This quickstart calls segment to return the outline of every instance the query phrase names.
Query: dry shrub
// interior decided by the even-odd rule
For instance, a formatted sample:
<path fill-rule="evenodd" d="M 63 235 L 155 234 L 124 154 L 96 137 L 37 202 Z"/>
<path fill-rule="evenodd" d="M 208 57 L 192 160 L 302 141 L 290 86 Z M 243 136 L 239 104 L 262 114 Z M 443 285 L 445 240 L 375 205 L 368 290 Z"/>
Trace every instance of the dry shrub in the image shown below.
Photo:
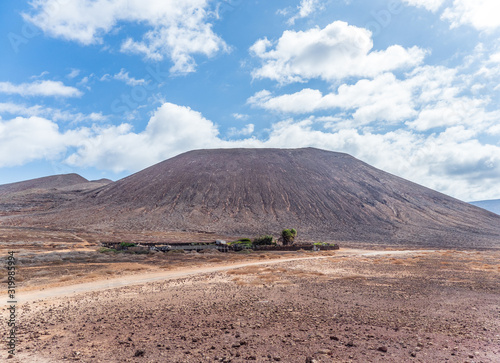
<path fill-rule="evenodd" d="M 130 267 L 126 267 L 123 271 L 129 271 L 131 272 L 144 270 L 146 268 L 142 266 L 128 266 Z"/>
<path fill-rule="evenodd" d="M 403 265 L 404 263 L 404 261 L 403 260 L 393 259 L 392 259 L 391 263 L 394 264 L 399 265 Z"/>

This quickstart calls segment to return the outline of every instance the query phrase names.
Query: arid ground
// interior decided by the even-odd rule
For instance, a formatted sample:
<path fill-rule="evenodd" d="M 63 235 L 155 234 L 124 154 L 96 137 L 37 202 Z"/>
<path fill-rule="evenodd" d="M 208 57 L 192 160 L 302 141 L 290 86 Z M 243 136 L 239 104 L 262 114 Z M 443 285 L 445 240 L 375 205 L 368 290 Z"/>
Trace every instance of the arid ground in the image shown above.
<path fill-rule="evenodd" d="M 247 362 L 496 362 L 500 361 L 500 251 L 353 249 L 342 248 L 336 252 L 228 253 L 159 253 L 145 255 L 98 253 L 95 246 L 80 236 L 74 236 L 74 242 L 47 248 L 46 242 L 33 249 L 33 240 L 27 245 L 6 245 L 2 255 L 10 248 L 18 252 L 18 325 L 16 354 L 6 362 Z M 2 333 L 7 330 L 6 318 L 1 320 Z M 9 356 L 3 343 L 2 360 Z"/>

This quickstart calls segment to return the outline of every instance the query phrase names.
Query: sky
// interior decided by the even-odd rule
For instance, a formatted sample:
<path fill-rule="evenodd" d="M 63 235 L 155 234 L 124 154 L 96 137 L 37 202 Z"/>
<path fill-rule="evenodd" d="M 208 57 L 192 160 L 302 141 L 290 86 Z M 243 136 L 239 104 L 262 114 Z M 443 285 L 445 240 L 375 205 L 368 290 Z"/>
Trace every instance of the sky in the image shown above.
<path fill-rule="evenodd" d="M 90 180 L 105 178 L 116 180 L 189 150 L 208 148 L 264 147 L 281 148 L 315 147 L 349 154 L 380 169 L 465 201 L 500 199 L 500 5 L 497 0 L 89 0 L 1 0 L 0 9 L 0 184 L 57 174 L 77 173 Z"/>

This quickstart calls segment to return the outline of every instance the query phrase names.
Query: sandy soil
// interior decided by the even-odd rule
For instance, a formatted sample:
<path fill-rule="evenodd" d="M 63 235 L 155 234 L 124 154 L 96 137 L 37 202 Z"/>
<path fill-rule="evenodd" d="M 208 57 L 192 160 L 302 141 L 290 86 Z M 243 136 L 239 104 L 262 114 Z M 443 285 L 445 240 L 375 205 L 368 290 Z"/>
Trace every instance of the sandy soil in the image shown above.
<path fill-rule="evenodd" d="M 283 256 L 279 261 L 271 256 L 244 256 L 246 260 L 236 261 L 229 253 L 195 267 L 179 267 L 174 271 L 163 271 L 162 281 L 147 282 L 140 279 L 154 276 L 151 272 L 138 272 L 130 278 L 122 277 L 130 286 L 106 289 L 105 282 L 95 283 L 96 291 L 67 296 L 56 294 L 42 301 L 33 301 L 33 292 L 25 292 L 31 301 L 19 306 L 18 352 L 11 362 L 244 362 L 248 361 L 269 362 L 500 362 L 500 252 L 420 251 L 403 252 L 391 251 L 340 251 L 331 256 L 302 255 L 310 259 L 285 261 L 299 256 Z M 186 271 L 193 275 L 174 276 Z M 192 256 L 184 255 L 188 263 Z M 2 320 L 2 331 L 7 328 Z"/>

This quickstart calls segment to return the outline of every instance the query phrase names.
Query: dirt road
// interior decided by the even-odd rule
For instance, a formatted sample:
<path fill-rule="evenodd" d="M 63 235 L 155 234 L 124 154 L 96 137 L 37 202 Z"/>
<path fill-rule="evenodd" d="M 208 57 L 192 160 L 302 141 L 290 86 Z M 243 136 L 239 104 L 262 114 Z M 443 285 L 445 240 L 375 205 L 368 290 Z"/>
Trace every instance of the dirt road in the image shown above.
<path fill-rule="evenodd" d="M 175 271 L 154 272 L 132 275 L 126 277 L 114 278 L 98 281 L 51 288 L 26 292 L 18 294 L 18 299 L 19 303 L 25 303 L 38 300 L 55 299 L 88 292 L 92 292 L 123 287 L 143 284 L 158 281 L 162 281 L 175 279 L 210 273 L 230 270 L 244 267 L 260 265 L 269 265 L 300 260 L 307 260 L 354 256 L 371 256 L 394 255 L 405 255 L 426 252 L 435 252 L 432 250 L 415 250 L 393 251 L 371 251 L 355 249 L 342 249 L 334 256 L 323 256 L 274 259 L 255 262 L 245 262 L 228 265 L 220 265 L 211 267 L 195 268 L 188 268 Z"/>

